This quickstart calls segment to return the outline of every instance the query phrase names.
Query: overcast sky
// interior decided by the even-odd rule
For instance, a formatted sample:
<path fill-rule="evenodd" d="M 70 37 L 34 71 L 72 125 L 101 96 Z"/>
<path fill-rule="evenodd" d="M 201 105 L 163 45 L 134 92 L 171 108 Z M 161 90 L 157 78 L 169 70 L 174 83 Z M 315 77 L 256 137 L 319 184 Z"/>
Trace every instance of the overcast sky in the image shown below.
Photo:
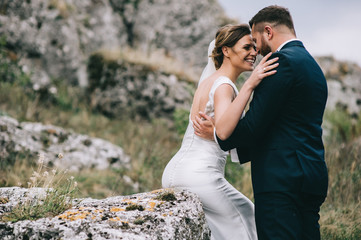
<path fill-rule="evenodd" d="M 298 39 L 302 40 L 305 46 L 313 56 L 333 55 L 336 59 L 352 61 L 357 63 L 361 67 L 361 1 L 359 0 L 273 0 L 218 0 L 225 10 L 228 16 L 239 19 L 241 23 L 247 23 L 261 8 L 274 4 L 286 7 L 290 10 L 294 23 Z"/>

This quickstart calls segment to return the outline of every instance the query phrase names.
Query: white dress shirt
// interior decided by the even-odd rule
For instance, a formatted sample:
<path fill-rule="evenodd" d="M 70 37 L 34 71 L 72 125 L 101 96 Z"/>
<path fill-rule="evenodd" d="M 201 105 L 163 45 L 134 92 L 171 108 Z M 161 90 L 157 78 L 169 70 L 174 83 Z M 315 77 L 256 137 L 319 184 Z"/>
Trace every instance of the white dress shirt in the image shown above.
<path fill-rule="evenodd" d="M 276 52 L 280 51 L 283 47 L 284 46 L 288 43 L 292 41 L 301 41 L 299 39 L 295 38 L 288 40 L 281 44 L 276 51 Z"/>

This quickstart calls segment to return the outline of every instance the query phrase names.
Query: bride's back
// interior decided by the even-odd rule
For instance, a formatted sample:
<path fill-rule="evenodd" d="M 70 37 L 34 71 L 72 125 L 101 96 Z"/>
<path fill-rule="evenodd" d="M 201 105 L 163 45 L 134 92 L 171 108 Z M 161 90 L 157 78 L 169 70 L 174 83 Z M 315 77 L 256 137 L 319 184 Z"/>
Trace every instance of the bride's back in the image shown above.
<path fill-rule="evenodd" d="M 191 120 L 194 121 L 196 116 L 197 116 L 200 111 L 204 112 L 206 106 L 209 99 L 209 93 L 215 81 L 218 77 L 218 74 L 213 74 L 208 78 L 201 82 L 196 91 L 193 99 L 191 111 Z"/>

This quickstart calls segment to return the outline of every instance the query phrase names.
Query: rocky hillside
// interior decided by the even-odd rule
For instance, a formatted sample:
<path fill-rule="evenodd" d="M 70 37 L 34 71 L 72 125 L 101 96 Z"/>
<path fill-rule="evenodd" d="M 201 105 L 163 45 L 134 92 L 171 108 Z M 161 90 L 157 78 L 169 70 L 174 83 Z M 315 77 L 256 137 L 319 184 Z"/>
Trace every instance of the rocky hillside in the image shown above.
<path fill-rule="evenodd" d="M 171 118 L 175 110 L 179 108 L 189 109 L 192 97 L 190 90 L 194 88 L 193 84 L 186 81 L 184 77 L 169 73 L 161 68 L 157 69 L 150 65 L 139 64 L 120 58 L 109 60 L 103 55 L 99 53 L 91 56 L 88 63 L 89 81 L 89 85 L 88 89 L 92 99 L 92 107 L 106 115 L 112 117 L 121 117 L 125 115 L 134 117 L 137 116 L 148 119 L 152 119 L 156 117 L 162 117 Z"/>
<path fill-rule="evenodd" d="M 24 71 L 30 74 L 35 90 L 45 86 L 49 89 L 55 79 L 77 85 L 89 87 L 92 105 L 96 109 L 112 117 L 120 117 L 126 112 L 148 118 L 165 116 L 170 117 L 176 108 L 189 108 L 191 97 L 188 85 L 183 83 L 186 78 L 165 68 L 170 59 L 175 59 L 183 69 L 194 69 L 197 73 L 206 62 L 206 50 L 218 26 L 232 22 L 226 15 L 216 0 L 201 0 L 197 1 L 187 0 L 132 0 L 128 1 L 114 0 L 40 0 L 36 1 L 6 0 L 0 2 L 0 36 L 6 39 L 6 47 L 9 58 L 18 61 Z M 329 98 L 327 108 L 334 109 L 338 106 L 347 110 L 354 115 L 358 115 L 361 106 L 360 67 L 352 63 L 340 62 L 331 57 L 320 57 L 318 60 L 329 82 Z M 151 60 L 152 65 L 126 60 L 122 54 L 111 61 L 102 61 L 100 52 L 123 53 L 126 49 L 135 49 L 143 54 L 140 58 L 148 58 L 155 52 L 160 52 L 161 56 Z M 193 77 L 197 79 L 198 73 Z"/>
<path fill-rule="evenodd" d="M 47 85 L 54 79 L 63 79 L 69 83 L 84 86 L 88 85 L 88 73 L 85 66 L 91 53 L 103 49 L 114 50 L 129 47 L 138 49 L 147 54 L 159 49 L 166 55 L 184 62 L 189 66 L 196 67 L 203 66 L 206 61 L 206 48 L 213 37 L 218 26 L 231 21 L 225 17 L 223 10 L 216 0 L 200 0 L 196 1 L 188 0 L 132 0 L 128 1 L 116 0 L 40 0 L 34 1 L 12 0 L 0 1 L 0 35 L 6 37 L 7 47 L 11 52 L 12 58 L 19 60 L 27 72 L 33 73 L 32 81 L 39 85 Z"/>
<path fill-rule="evenodd" d="M 350 62 L 338 61 L 332 57 L 318 57 L 317 60 L 321 67 L 323 71 L 328 82 L 328 86 L 329 94 L 327 104 L 327 109 L 331 110 L 335 110 L 336 108 L 346 110 L 350 114 L 356 117 L 361 113 L 361 68 L 357 64 Z"/>

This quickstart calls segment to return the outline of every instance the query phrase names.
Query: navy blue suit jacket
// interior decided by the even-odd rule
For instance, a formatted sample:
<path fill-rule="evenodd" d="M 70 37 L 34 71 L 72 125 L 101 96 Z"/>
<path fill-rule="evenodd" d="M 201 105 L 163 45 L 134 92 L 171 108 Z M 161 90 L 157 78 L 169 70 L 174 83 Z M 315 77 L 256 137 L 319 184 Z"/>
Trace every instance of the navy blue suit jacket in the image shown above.
<path fill-rule="evenodd" d="M 328 183 L 328 176 L 327 169 L 324 159 L 324 148 L 322 140 L 322 130 L 321 126 L 327 97 L 327 87 L 326 80 L 319 66 L 300 41 L 296 40 L 288 43 L 278 52 L 274 53 L 270 58 L 279 57 L 277 73 L 264 79 L 256 89 L 248 111 L 244 118 L 240 120 L 231 136 L 222 142 L 217 136 L 217 140 L 222 150 L 228 150 L 236 148 L 241 163 L 251 161 L 252 180 L 254 193 L 285 191 L 302 192 L 326 196 Z"/>

